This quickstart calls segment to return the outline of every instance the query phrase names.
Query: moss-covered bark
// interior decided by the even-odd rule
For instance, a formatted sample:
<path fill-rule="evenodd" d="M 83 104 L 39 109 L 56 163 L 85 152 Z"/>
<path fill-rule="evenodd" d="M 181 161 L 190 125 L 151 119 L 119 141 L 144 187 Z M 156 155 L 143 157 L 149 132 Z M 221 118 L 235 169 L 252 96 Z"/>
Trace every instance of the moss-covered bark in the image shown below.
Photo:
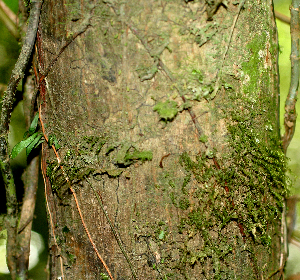
<path fill-rule="evenodd" d="M 99 251 L 116 279 L 146 279 L 266 279 L 270 276 L 279 280 L 285 255 L 282 220 L 283 202 L 286 193 L 285 164 L 279 141 L 278 108 L 277 37 L 271 1 L 227 1 L 219 6 L 209 20 L 206 11 L 208 1 L 63 1 L 54 0 L 44 3 L 42 16 L 39 55 L 40 66 L 46 68 L 65 43 L 88 24 L 88 28 L 66 48 L 45 80 L 45 90 L 41 92 L 42 116 L 48 135 L 54 135 L 61 147 L 58 151 L 64 171 L 59 167 L 52 151 L 43 150 L 47 159 L 48 197 L 54 228 L 51 229 L 52 279 L 62 274 L 58 256 L 62 256 L 64 276 L 68 279 L 105 279 L 106 272 L 88 240 L 66 180 L 65 172 L 77 196 L 85 221 Z M 92 185 L 101 198 L 101 204 L 96 198 Z"/>

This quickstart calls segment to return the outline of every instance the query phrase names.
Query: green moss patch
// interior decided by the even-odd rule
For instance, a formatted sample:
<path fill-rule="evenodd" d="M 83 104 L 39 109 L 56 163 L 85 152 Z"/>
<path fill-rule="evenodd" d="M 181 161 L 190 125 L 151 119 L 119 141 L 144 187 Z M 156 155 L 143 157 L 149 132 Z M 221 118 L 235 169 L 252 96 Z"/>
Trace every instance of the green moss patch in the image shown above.
<path fill-rule="evenodd" d="M 162 120 L 166 122 L 171 121 L 175 118 L 178 112 L 178 104 L 174 101 L 166 100 L 168 101 L 163 102 L 159 102 L 154 106 L 153 110 L 157 112 Z"/>

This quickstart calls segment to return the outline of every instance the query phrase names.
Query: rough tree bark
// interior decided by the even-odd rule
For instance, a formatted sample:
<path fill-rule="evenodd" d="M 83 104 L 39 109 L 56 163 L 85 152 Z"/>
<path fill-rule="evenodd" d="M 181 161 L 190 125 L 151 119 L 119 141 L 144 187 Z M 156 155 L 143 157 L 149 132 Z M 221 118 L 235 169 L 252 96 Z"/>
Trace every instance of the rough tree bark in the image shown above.
<path fill-rule="evenodd" d="M 123 1 L 49 0 L 43 4 L 37 40 L 38 66 L 41 77 L 59 52 L 63 51 L 42 83 L 39 100 L 41 117 L 47 138 L 58 148 L 58 156 L 45 144 L 43 148 L 43 171 L 45 176 L 49 221 L 51 265 L 50 279 L 106 279 L 107 272 L 91 245 L 78 212 L 79 205 L 85 224 L 97 248 L 115 279 L 280 279 L 286 255 L 283 214 L 285 191 L 285 159 L 280 146 L 277 54 L 278 48 L 272 1 L 227 1 L 214 7 L 212 1 L 151 1 Z M 77 207 L 71 189 L 79 201 Z M 60 167 L 57 162 L 57 156 L 61 159 Z"/>

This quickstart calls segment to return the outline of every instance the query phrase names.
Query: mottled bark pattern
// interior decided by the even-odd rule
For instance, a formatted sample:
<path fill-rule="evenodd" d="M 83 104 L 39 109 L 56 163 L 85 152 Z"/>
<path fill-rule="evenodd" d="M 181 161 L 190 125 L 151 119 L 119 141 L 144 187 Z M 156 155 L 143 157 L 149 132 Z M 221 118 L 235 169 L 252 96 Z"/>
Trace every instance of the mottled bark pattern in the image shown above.
<path fill-rule="evenodd" d="M 88 29 L 74 40 L 62 54 L 45 80 L 47 89 L 42 95 L 42 115 L 48 135 L 55 135 L 62 147 L 58 151 L 62 160 L 62 166 L 67 173 L 76 192 L 85 221 L 99 251 L 116 279 L 133 279 L 132 272 L 90 185 L 94 186 L 132 264 L 138 279 L 265 279 L 280 268 L 285 253 L 281 248 L 281 204 L 284 194 L 283 171 L 269 171 L 274 164 L 280 165 L 283 159 L 277 159 L 278 122 L 277 53 L 276 32 L 271 1 L 247 1 L 241 10 L 234 29 L 230 47 L 223 62 L 223 57 L 233 25 L 233 20 L 239 9 L 237 1 L 227 1 L 227 7 L 221 4 L 208 22 L 206 1 L 101 1 L 49 0 L 44 3 L 41 24 L 41 46 L 39 59 L 44 61 L 46 67 L 69 38 L 89 23 Z M 66 279 L 101 279 L 100 273 L 107 273 L 97 258 L 83 228 L 74 200 L 59 168 L 55 168 L 56 161 L 52 151 L 48 151 L 48 175 L 53 187 L 53 208 L 56 217 L 54 230 L 59 248 L 53 245 L 53 232 L 51 228 L 52 280 L 61 275 L 61 269 L 54 255 L 63 255 L 63 273 Z M 215 81 L 220 76 L 220 89 L 214 97 Z M 265 161 L 259 157 L 268 153 L 270 160 Z M 273 278 L 279 280 L 280 270 Z"/>

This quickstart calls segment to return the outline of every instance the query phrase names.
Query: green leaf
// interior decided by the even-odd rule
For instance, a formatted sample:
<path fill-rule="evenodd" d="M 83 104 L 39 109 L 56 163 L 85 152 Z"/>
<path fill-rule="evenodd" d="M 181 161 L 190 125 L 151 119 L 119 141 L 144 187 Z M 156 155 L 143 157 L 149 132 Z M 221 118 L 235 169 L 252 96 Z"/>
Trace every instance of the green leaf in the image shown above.
<path fill-rule="evenodd" d="M 39 133 L 40 132 L 37 132 L 35 133 L 26 139 L 21 141 L 22 142 L 17 143 L 12 150 L 11 155 L 10 154 L 11 159 L 15 158 L 25 147 L 29 146 L 32 141 L 36 138 Z"/>
<path fill-rule="evenodd" d="M 33 149 L 35 148 L 44 141 L 44 138 L 41 142 L 41 137 L 42 139 L 43 135 L 42 133 L 39 133 L 35 138 L 26 148 L 26 155 L 28 156 Z"/>
<path fill-rule="evenodd" d="M 23 139 L 25 139 L 29 136 L 30 136 L 36 131 L 38 123 L 39 118 L 39 114 L 37 112 L 31 124 L 29 129 L 24 133 Z"/>
<path fill-rule="evenodd" d="M 100 273 L 101 279 L 102 280 L 107 280 L 110 278 L 104 273 Z"/>
<path fill-rule="evenodd" d="M 33 134 L 36 130 L 38 123 L 39 117 L 39 113 L 37 112 L 32 122 L 28 131 L 29 135 Z"/>

